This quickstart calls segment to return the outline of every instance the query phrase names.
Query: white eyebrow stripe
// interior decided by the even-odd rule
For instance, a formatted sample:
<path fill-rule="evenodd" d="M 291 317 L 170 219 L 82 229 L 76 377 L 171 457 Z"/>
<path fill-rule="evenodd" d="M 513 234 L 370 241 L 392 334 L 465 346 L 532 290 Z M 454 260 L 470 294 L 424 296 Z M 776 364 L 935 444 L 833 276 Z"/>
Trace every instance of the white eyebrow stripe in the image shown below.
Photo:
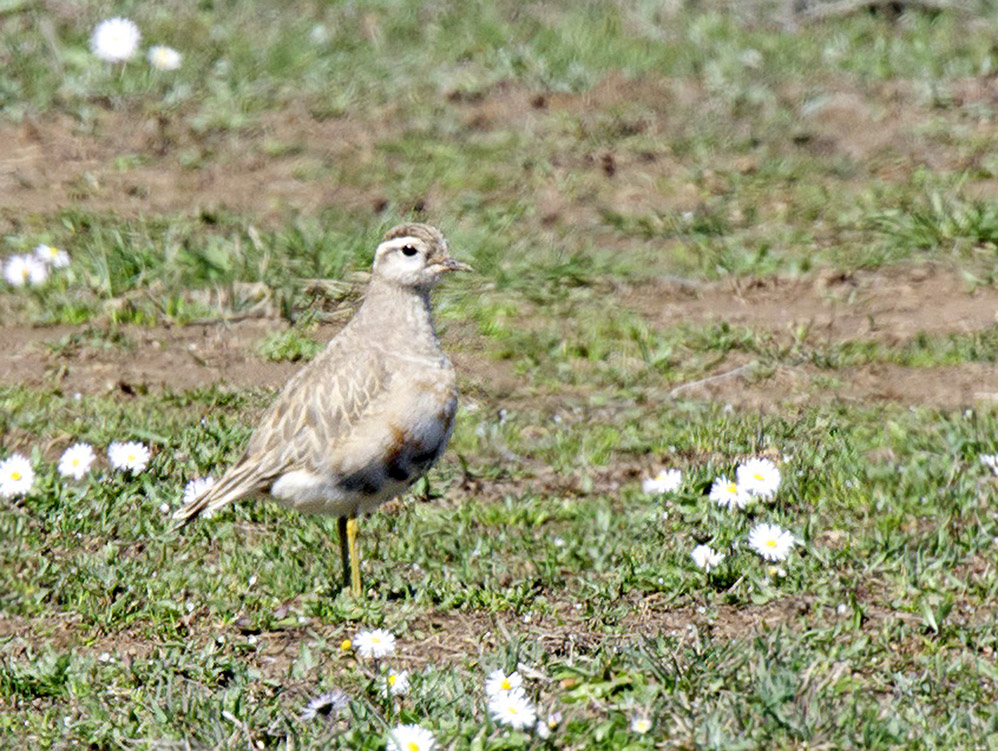
<path fill-rule="evenodd" d="M 404 236 L 406 237 L 395 238 L 381 244 L 381 247 L 397 249 L 404 247 L 407 245 L 420 245 L 423 241 L 418 238 L 410 236 Z"/>

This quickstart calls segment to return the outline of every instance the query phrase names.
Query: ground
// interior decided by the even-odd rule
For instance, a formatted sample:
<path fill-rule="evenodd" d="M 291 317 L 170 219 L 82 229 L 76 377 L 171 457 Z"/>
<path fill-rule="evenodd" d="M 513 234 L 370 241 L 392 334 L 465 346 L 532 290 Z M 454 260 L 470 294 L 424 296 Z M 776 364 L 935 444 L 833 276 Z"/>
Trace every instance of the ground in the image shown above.
<path fill-rule="evenodd" d="M 185 53 L 181 71 L 155 72 L 142 59 L 112 67 L 93 57 L 86 39 L 107 8 L 94 3 L 11 3 L 0 11 L 0 209 L 1 261 L 45 243 L 67 249 L 73 261 L 38 288 L 0 287 L 0 459 L 20 452 L 38 472 L 33 490 L 0 499 L 0 565 L 10 586 L 0 590 L 0 741 L 49 748 L 384 748 L 384 728 L 399 720 L 431 727 L 443 748 L 993 747 L 998 729 L 989 711 L 996 698 L 995 476 L 979 457 L 998 451 L 998 230 L 993 11 L 843 12 L 818 21 L 786 18 L 787 9 L 610 3 L 454 6 L 398 2 L 114 6 L 140 24 L 146 43 L 169 42 Z M 189 478 L 224 472 L 273 395 L 359 305 L 374 247 L 385 229 L 407 219 L 434 222 L 477 273 L 449 280 L 434 294 L 439 334 L 460 375 L 461 409 L 452 445 L 428 480 L 361 523 L 364 597 L 341 593 L 335 525 L 248 500 L 179 534 L 168 521 Z M 551 739 L 504 729 L 489 718 L 481 691 L 486 673 L 519 668 L 542 717 L 562 717 Z M 736 513 L 707 500 L 712 481 L 755 455 L 773 460 L 783 477 L 775 499 Z M 388 627 L 400 640 L 391 666 L 412 671 L 412 696 L 385 701 L 379 669 L 340 643 L 366 627 Z M 757 522 L 779 523 L 798 540 L 787 561 L 763 562 L 746 544 Z M 102 456 L 114 440 L 141 440 L 154 455 L 142 473 L 116 473 Z M 63 450 L 85 440 L 102 454 L 87 480 L 69 482 L 54 469 Z M 328 721 L 301 721 L 302 707 L 335 685 L 352 695 L 350 711 Z M 684 471 L 677 492 L 646 494 L 641 482 L 665 467 Z M 703 542 L 726 554 L 720 570 L 699 571 L 689 552 Z M 654 729 L 637 733 L 631 720 L 646 715 Z"/>

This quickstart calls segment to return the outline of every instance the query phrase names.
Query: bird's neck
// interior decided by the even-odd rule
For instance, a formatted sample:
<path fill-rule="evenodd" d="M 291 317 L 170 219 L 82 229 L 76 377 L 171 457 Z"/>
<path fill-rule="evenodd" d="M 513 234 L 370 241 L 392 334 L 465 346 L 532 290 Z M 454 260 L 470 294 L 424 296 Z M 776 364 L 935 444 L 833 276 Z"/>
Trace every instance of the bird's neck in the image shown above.
<path fill-rule="evenodd" d="M 439 352 L 435 327 L 433 323 L 429 288 L 400 287 L 378 279 L 373 279 L 366 292 L 363 303 L 357 314 L 358 322 L 365 329 L 370 328 L 373 341 L 384 341 L 394 347 L 402 347 L 412 350 L 427 350 L 425 354 L 435 354 Z"/>

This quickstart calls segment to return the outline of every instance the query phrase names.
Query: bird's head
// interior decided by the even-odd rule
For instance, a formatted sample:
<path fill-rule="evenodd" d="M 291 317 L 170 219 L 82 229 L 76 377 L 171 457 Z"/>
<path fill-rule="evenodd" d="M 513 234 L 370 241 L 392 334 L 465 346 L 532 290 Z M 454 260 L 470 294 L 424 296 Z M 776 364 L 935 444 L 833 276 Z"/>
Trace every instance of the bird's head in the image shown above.
<path fill-rule="evenodd" d="M 435 285 L 447 271 L 471 271 L 471 267 L 451 257 L 446 240 L 438 229 L 427 224 L 409 223 L 396 226 L 388 231 L 376 250 L 373 269 L 374 275 L 390 283 L 403 287 L 428 289 Z"/>

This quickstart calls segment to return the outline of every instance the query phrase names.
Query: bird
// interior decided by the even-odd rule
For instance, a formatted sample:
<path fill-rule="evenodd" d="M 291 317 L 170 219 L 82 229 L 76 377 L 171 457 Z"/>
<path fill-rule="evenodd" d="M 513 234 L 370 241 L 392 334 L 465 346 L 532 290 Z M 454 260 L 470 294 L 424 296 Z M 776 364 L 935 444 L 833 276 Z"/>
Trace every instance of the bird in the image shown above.
<path fill-rule="evenodd" d="M 376 248 L 371 276 L 360 307 L 346 325 L 309 364 L 293 376 L 258 421 L 243 453 L 217 482 L 174 513 L 178 529 L 241 498 L 269 496 L 280 505 L 303 512 L 337 517 L 344 585 L 357 598 L 361 592 L 358 545 L 358 518 L 401 494 L 430 469 L 444 451 L 453 431 L 458 399 L 455 369 L 440 346 L 432 315 L 430 292 L 450 272 L 472 270 L 470 266 L 452 257 L 441 230 L 428 224 L 404 223 L 389 230 Z"/>

